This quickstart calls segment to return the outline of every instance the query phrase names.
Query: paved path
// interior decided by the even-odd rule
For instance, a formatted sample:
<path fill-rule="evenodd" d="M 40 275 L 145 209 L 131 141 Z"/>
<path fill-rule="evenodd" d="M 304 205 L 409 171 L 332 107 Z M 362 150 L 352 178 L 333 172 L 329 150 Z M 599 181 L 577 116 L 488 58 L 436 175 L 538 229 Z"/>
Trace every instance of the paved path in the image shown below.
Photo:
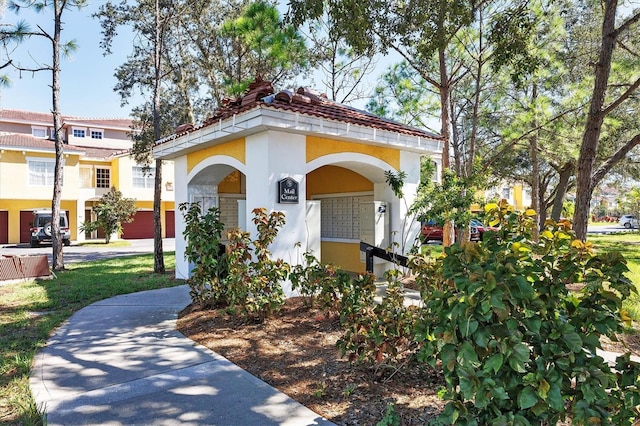
<path fill-rule="evenodd" d="M 119 296 L 98 302 L 79 311 L 57 330 L 37 356 L 30 383 L 37 404 L 46 409 L 49 425 L 109 424 L 114 425 L 261 425 L 332 425 L 315 413 L 213 352 L 191 341 L 175 329 L 177 315 L 190 301 L 187 285 Z"/>

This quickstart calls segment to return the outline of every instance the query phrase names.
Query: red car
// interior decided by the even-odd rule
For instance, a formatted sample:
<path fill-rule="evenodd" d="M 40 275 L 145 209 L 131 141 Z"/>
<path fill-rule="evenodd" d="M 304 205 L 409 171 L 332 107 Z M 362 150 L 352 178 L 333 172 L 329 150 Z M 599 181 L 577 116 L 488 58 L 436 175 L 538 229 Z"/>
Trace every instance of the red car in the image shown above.
<path fill-rule="evenodd" d="M 430 220 L 422 223 L 421 229 L 422 241 L 425 243 L 429 241 L 443 241 L 443 226 L 437 225 L 435 221 Z M 472 219 L 470 222 L 470 241 L 481 241 L 485 231 L 496 231 L 497 228 L 485 226 L 482 222 L 476 219 Z"/>

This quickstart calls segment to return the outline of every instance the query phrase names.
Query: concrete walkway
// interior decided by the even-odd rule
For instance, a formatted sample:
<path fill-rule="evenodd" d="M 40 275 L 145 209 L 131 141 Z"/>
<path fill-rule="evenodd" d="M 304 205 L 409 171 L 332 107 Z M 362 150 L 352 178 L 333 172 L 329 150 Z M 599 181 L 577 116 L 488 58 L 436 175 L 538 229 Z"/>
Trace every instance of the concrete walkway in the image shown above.
<path fill-rule="evenodd" d="M 264 425 L 332 425 L 328 421 L 210 350 L 195 343 L 175 330 L 177 315 L 190 301 L 187 285 L 119 296 L 98 302 L 77 312 L 49 339 L 45 348 L 38 352 L 30 381 L 36 403 L 47 411 L 48 425 L 108 424 L 113 425 Z"/>

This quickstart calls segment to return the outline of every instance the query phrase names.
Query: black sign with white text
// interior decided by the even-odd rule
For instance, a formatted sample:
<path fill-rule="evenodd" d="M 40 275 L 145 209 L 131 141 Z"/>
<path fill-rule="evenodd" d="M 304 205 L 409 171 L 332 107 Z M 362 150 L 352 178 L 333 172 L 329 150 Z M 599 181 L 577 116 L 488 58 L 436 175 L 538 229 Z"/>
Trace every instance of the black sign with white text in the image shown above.
<path fill-rule="evenodd" d="M 292 178 L 288 177 L 288 178 L 283 179 L 278 182 L 278 203 L 284 203 L 297 204 L 299 201 L 299 183 Z"/>

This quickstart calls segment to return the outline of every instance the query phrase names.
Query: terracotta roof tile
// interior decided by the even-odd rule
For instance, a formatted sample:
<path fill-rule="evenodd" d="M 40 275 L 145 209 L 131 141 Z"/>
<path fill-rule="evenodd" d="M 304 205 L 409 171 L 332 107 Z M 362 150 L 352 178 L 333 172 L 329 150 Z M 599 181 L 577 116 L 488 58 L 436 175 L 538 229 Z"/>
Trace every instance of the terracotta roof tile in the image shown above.
<path fill-rule="evenodd" d="M 45 113 L 29 111 L 2 109 L 0 109 L 0 120 L 5 119 L 4 121 L 13 120 L 42 123 L 53 123 L 53 115 L 49 112 Z M 132 120 L 128 118 L 95 118 L 81 117 L 62 115 L 62 119 L 65 124 L 68 122 L 75 123 L 82 123 L 88 125 L 97 126 L 128 128 L 132 125 Z"/>
<path fill-rule="evenodd" d="M 55 145 L 54 141 L 48 139 L 38 138 L 29 135 L 13 133 L 0 132 L 0 148 L 11 148 L 29 150 L 43 150 L 55 153 Z M 126 150 L 122 150 L 99 148 L 76 146 L 65 145 L 64 150 L 68 153 L 74 153 L 81 154 L 82 158 L 107 159 L 113 156 L 129 152 Z"/>
<path fill-rule="evenodd" d="M 206 127 L 215 124 L 220 120 L 224 120 L 233 116 L 250 110 L 257 107 L 264 108 L 270 108 L 313 116 L 324 119 L 359 125 L 408 135 L 434 139 L 443 139 L 440 135 L 374 115 L 366 111 L 332 101 L 327 99 L 326 95 L 315 92 L 307 88 L 299 88 L 295 93 L 285 89 L 275 94 L 269 82 L 258 80 L 248 87 L 250 88 L 242 98 L 223 100 L 222 105 L 214 114 L 200 125 L 194 127 L 180 126 L 176 129 L 176 137 L 189 131 Z"/>

